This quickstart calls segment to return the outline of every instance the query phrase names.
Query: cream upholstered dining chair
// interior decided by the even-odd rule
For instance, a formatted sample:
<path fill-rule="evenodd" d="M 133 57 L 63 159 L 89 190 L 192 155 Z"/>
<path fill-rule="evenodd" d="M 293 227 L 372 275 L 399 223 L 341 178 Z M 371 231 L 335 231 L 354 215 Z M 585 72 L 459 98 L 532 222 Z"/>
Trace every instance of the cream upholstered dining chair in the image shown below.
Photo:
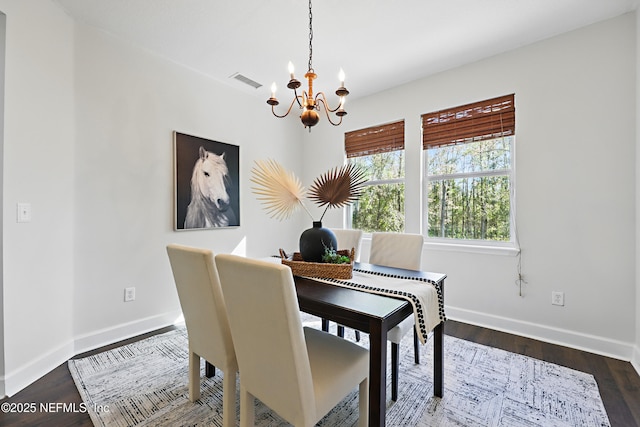
<path fill-rule="evenodd" d="M 421 266 L 422 250 L 424 238 L 419 234 L 401 233 L 375 232 L 372 234 L 369 263 L 379 265 L 411 270 L 420 270 Z M 414 333 L 414 357 L 415 363 L 419 363 L 419 345 L 418 336 L 414 326 L 414 316 L 409 316 L 388 332 L 388 339 L 391 343 L 392 358 L 391 362 L 392 374 L 392 400 L 396 402 L 398 391 L 399 346 L 406 333 L 413 329 Z"/>
<path fill-rule="evenodd" d="M 363 231 L 356 229 L 330 229 L 335 234 L 337 242 L 337 250 L 342 250 L 346 249 L 349 250 L 354 249 L 354 261 L 359 261 L 359 257 L 361 250 Z M 337 335 L 344 338 L 344 326 L 338 324 L 337 329 Z M 360 339 L 360 333 L 356 329 L 355 336 L 358 342 Z"/>
<path fill-rule="evenodd" d="M 368 425 L 368 391 L 369 357 L 367 350 L 355 344 L 315 329 L 302 327 L 293 277 L 289 267 L 261 260 L 254 260 L 233 255 L 220 254 L 216 256 L 224 297 L 227 304 L 230 325 L 240 370 L 240 426 L 254 426 L 254 397 L 258 399 L 296 427 L 312 427 L 351 391 L 359 386 L 359 426 Z"/>
<path fill-rule="evenodd" d="M 189 350 L 189 399 L 193 402 L 200 398 L 200 357 L 223 371 L 223 427 L 235 427 L 236 415 L 236 374 L 238 367 L 227 316 L 227 311 L 212 251 L 174 244 L 169 244 L 167 250 L 187 329 Z"/>
<path fill-rule="evenodd" d="M 360 255 L 363 232 L 362 230 L 352 229 L 330 229 L 335 234 L 337 241 L 337 246 L 336 250 L 341 250 L 345 249 L 349 250 L 354 249 L 354 261 L 359 261 L 359 255 Z"/>

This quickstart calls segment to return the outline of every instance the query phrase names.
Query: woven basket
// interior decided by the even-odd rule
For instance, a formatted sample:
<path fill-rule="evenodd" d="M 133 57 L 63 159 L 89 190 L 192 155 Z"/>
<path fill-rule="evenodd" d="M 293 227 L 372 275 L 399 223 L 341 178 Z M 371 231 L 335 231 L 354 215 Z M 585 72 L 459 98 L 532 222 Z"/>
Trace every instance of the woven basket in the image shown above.
<path fill-rule="evenodd" d="M 353 270 L 354 249 L 349 250 L 341 250 L 335 251 L 340 255 L 349 256 L 351 263 L 340 264 L 326 263 L 304 262 L 299 252 L 295 252 L 291 258 L 287 256 L 282 249 L 279 250 L 282 264 L 290 267 L 292 271 L 293 275 L 299 276 L 323 278 L 346 279 L 351 279 L 353 274 Z"/>

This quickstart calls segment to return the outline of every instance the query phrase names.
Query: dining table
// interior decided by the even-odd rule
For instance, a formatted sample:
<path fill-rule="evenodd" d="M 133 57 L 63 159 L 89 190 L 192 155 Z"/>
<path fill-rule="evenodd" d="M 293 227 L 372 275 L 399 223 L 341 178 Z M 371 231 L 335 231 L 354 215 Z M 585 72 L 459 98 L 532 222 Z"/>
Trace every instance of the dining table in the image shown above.
<path fill-rule="evenodd" d="M 337 280 L 329 281 L 318 278 L 294 276 L 295 283 L 300 310 L 323 319 L 323 329 L 327 330 L 328 321 L 333 321 L 341 325 L 369 334 L 369 426 L 384 426 L 386 421 L 387 335 L 388 331 L 408 317 L 414 315 L 415 306 L 408 299 L 400 296 L 392 296 L 379 292 L 372 292 L 365 286 L 360 289 L 350 288 L 348 283 Z M 433 396 L 442 397 L 444 381 L 443 363 L 444 351 L 443 345 L 444 325 L 444 282 L 447 274 L 401 269 L 356 262 L 352 265 L 354 272 L 362 272 L 384 278 L 404 278 L 411 280 L 424 282 L 425 286 L 434 286 L 438 293 L 438 301 L 441 321 L 433 328 L 434 363 L 433 382 Z"/>

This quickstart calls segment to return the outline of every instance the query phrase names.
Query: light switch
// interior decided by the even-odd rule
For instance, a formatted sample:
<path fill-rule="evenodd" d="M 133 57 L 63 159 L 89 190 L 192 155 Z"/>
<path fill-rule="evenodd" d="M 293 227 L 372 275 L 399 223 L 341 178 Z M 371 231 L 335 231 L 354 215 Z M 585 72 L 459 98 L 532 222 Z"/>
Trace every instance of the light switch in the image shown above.
<path fill-rule="evenodd" d="M 17 206 L 17 222 L 20 223 L 30 222 L 31 220 L 31 204 L 29 203 L 18 203 Z"/>

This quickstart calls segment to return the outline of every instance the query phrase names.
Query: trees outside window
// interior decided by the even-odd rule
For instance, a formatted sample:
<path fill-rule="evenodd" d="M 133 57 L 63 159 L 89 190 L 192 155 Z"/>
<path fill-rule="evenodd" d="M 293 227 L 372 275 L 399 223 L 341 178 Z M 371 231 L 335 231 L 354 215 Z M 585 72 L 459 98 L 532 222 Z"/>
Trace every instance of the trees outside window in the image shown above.
<path fill-rule="evenodd" d="M 513 136 L 458 145 L 432 148 L 425 151 L 426 177 L 427 237 L 507 242 L 511 240 L 511 156 L 513 144 Z"/>
<path fill-rule="evenodd" d="M 397 232 L 403 232 L 405 220 L 405 195 L 404 172 L 404 149 L 389 152 L 352 158 L 349 160 L 356 164 L 366 171 L 368 180 L 365 184 L 360 198 L 351 208 L 351 228 L 360 229 L 366 232 L 382 231 Z"/>

